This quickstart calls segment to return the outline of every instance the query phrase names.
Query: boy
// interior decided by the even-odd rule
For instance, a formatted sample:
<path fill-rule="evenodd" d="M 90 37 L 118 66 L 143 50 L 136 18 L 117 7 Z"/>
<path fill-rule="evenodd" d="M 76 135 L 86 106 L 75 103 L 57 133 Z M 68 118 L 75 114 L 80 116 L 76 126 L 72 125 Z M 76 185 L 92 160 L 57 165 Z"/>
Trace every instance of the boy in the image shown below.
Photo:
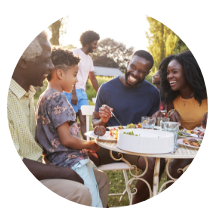
<path fill-rule="evenodd" d="M 80 139 L 79 129 L 76 123 L 76 115 L 74 110 L 63 93 L 63 91 L 67 92 L 71 92 L 74 86 L 77 82 L 78 64 L 81 58 L 75 57 L 73 53 L 66 50 L 58 49 L 53 48 L 51 58 L 55 67 L 54 69 L 47 78 L 49 82 L 48 87 L 44 93 L 40 97 L 37 106 L 37 125 L 36 136 L 39 143 L 41 143 L 44 149 L 46 162 L 57 166 L 70 167 L 78 173 L 84 181 L 84 184 L 89 188 L 92 198 L 92 206 L 97 207 L 103 207 L 99 196 L 99 192 L 93 170 L 95 166 L 92 161 L 89 161 L 88 152 L 94 152 L 98 151 L 99 147 L 94 141 L 85 141 Z"/>

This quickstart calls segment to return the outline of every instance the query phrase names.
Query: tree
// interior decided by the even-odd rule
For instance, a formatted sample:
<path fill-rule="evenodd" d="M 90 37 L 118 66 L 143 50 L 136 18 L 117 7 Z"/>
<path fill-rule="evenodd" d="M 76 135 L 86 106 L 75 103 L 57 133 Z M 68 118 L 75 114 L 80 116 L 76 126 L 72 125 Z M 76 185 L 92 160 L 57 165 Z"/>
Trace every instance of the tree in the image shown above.
<path fill-rule="evenodd" d="M 180 53 L 184 51 L 188 50 L 188 48 L 186 44 L 181 40 L 182 39 L 178 37 L 177 40 L 174 50 L 174 53 Z"/>
<path fill-rule="evenodd" d="M 98 43 L 98 46 L 97 50 L 93 53 L 91 55 L 92 58 L 95 66 L 111 67 L 118 68 L 122 71 L 124 72 L 127 66 L 127 62 L 132 54 L 134 50 L 133 46 L 127 49 L 125 45 L 123 43 L 119 42 L 116 41 L 110 38 L 107 38 L 102 40 Z"/>
<path fill-rule="evenodd" d="M 112 68 L 119 68 L 119 65 L 111 58 L 104 56 L 94 56 L 94 58 L 93 62 L 95 66 L 109 67 Z"/>
<path fill-rule="evenodd" d="M 62 18 L 53 23 L 48 27 L 49 29 L 52 33 L 52 37 L 50 39 L 50 43 L 53 45 L 60 45 L 60 37 L 61 37 L 66 33 L 68 24 L 68 16 L 63 18 Z"/>
<path fill-rule="evenodd" d="M 183 51 L 188 50 L 188 48 L 184 42 L 170 29 L 166 26 L 160 22 L 151 17 L 147 17 L 147 19 L 150 25 L 149 32 L 151 33 L 146 32 L 146 37 L 148 38 L 149 46 L 150 47 L 147 47 L 149 51 L 152 55 L 154 59 L 154 65 L 152 70 L 157 71 L 160 63 L 164 58 L 172 54 L 174 54 L 179 53 Z"/>

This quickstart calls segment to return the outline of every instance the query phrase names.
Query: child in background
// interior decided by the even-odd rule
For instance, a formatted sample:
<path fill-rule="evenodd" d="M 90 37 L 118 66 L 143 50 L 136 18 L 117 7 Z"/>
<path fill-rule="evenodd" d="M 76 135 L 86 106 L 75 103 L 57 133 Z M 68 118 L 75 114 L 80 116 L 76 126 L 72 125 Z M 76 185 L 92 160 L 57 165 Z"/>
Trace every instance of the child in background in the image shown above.
<path fill-rule="evenodd" d="M 88 187 L 92 197 L 92 206 L 97 207 L 103 207 L 100 199 L 98 186 L 95 178 L 93 169 L 96 168 L 93 162 L 88 158 L 88 151 L 92 153 L 99 151 L 99 146 L 93 141 L 87 141 L 81 140 L 78 127 L 76 123 L 76 114 L 66 97 L 62 92 L 71 92 L 74 85 L 78 82 L 77 78 L 79 57 L 74 56 L 72 52 L 58 48 L 59 49 L 54 48 L 51 57 L 55 68 L 47 78 L 49 82 L 48 86 L 44 93 L 40 97 L 37 106 L 37 124 L 36 137 L 38 141 L 43 147 L 45 151 L 45 158 L 46 162 L 58 166 L 70 167 L 78 173 L 83 180 L 85 185 Z"/>

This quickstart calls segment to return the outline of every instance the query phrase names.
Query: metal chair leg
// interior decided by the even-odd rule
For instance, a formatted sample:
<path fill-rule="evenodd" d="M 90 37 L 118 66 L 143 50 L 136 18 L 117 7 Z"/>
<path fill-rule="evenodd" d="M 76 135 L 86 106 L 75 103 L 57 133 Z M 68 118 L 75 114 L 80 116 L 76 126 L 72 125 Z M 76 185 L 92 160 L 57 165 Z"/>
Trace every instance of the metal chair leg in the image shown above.
<path fill-rule="evenodd" d="M 128 181 L 128 178 L 126 170 L 122 170 L 123 172 L 124 177 L 125 181 L 125 185 L 127 185 Z M 129 191 L 128 195 L 129 201 L 130 203 L 132 199 L 132 197 L 130 194 L 129 196 L 130 192 L 130 188 L 127 190 Z M 128 191 L 125 189 L 126 190 L 122 193 L 124 194 Z M 121 202 L 122 197 L 121 195 L 120 200 Z"/>

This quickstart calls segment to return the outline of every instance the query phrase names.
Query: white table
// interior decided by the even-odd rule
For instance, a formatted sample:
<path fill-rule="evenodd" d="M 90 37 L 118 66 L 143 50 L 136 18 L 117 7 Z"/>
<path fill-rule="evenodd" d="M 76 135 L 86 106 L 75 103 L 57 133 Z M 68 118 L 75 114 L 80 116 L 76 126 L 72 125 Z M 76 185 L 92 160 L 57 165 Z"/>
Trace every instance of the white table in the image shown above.
<path fill-rule="evenodd" d="M 134 188 L 135 192 L 133 193 L 130 192 L 130 187 L 131 183 L 135 180 L 140 180 L 146 183 L 147 187 L 148 186 L 150 197 L 154 196 L 161 192 L 164 186 L 169 183 L 174 182 L 178 179 L 173 178 L 169 173 L 169 169 L 168 168 L 171 161 L 171 160 L 175 158 L 180 159 L 190 159 L 194 158 L 198 151 L 198 149 L 188 147 L 184 146 L 180 146 L 174 154 L 170 153 L 164 154 L 147 154 L 131 152 L 125 151 L 118 148 L 117 145 L 116 141 L 112 141 L 96 140 L 97 144 L 104 148 L 110 150 L 110 154 L 113 159 L 117 161 L 121 160 L 128 164 L 131 167 L 135 168 L 136 172 L 135 174 L 131 173 L 131 168 L 129 171 L 133 178 L 129 180 L 127 184 L 126 183 L 126 187 L 128 194 L 128 195 L 132 197 L 136 192 L 136 189 Z M 140 170 L 135 166 L 130 164 L 128 161 L 123 158 L 123 153 L 141 156 L 145 159 L 146 163 L 146 167 L 145 171 L 141 174 L 140 175 L 138 174 Z M 152 190 L 149 184 L 145 179 L 141 178 L 140 177 L 144 176 L 147 171 L 148 167 L 148 164 L 147 157 L 154 157 L 156 158 L 154 170 L 153 183 L 153 188 Z M 168 181 L 164 183 L 161 187 L 159 191 L 158 192 L 159 178 L 160 162 L 160 158 L 166 158 L 167 160 L 166 168 L 166 172 L 169 177 L 171 180 Z M 118 152 L 120 157 L 119 159 L 114 158 L 112 154 L 112 151 Z M 187 169 L 189 165 L 187 165 L 187 166 L 178 170 L 179 172 L 183 172 Z M 130 206 L 132 203 L 132 199 L 130 199 Z"/>

